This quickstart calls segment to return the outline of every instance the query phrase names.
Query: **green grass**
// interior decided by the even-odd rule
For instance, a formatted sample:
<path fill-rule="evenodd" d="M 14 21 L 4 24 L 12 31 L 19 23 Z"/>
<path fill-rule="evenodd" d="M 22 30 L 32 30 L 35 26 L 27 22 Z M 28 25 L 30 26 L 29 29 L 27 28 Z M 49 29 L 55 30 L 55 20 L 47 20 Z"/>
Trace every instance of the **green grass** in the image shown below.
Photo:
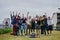
<path fill-rule="evenodd" d="M 38 38 L 29 38 L 25 36 L 14 36 L 9 34 L 11 33 L 5 34 L 1 34 L 0 36 L 0 40 L 60 40 L 60 31 L 53 31 L 51 35 L 52 36 L 46 35 L 47 36 L 43 35 L 39 35 L 41 36 Z"/>
<path fill-rule="evenodd" d="M 4 34 L 7 33 L 12 32 L 12 29 L 10 28 L 4 28 L 0 29 L 0 34 Z"/>

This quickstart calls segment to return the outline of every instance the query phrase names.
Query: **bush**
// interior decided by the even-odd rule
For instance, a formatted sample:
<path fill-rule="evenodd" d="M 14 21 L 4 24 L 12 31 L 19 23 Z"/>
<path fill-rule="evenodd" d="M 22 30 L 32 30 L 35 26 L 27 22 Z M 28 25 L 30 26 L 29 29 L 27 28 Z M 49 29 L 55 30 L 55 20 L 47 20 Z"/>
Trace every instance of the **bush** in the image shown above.
<path fill-rule="evenodd" d="M 12 29 L 10 28 L 4 28 L 0 29 L 0 34 L 4 34 L 7 33 L 12 32 Z"/>

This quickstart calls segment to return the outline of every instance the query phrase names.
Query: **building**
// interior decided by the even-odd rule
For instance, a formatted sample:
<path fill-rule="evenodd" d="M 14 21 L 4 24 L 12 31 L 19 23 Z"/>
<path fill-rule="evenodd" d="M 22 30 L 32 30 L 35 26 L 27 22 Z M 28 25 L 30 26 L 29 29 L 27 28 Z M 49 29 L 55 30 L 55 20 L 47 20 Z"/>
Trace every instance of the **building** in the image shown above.
<path fill-rule="evenodd" d="M 60 12 L 57 12 L 53 13 L 52 19 L 53 18 L 54 29 L 60 29 Z"/>
<path fill-rule="evenodd" d="M 10 27 L 10 18 L 5 18 L 2 23 L 4 25 Z"/>

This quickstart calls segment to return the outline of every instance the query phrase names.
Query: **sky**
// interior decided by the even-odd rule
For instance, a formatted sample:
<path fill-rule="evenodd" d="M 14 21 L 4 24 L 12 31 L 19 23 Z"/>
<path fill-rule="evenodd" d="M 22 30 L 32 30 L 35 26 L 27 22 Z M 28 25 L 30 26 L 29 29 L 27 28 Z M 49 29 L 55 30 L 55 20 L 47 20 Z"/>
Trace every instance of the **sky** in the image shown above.
<path fill-rule="evenodd" d="M 21 14 L 25 14 L 25 17 L 27 13 L 29 10 L 29 15 L 33 16 L 38 15 L 40 15 L 38 16 L 45 14 L 46 12 L 48 16 L 52 16 L 53 13 L 59 11 L 58 9 L 60 6 L 60 0 L 0 0 L 0 22 L 1 24 L 5 17 L 6 18 L 10 18 L 10 11 L 13 12 L 13 10 L 15 14 L 20 12 Z"/>

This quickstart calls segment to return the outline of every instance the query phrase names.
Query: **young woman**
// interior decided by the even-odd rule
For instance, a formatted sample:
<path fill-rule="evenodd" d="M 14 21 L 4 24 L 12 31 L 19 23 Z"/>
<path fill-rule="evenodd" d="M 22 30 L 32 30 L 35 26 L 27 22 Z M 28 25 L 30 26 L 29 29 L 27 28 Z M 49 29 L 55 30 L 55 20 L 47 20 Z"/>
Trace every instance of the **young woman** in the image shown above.
<path fill-rule="evenodd" d="M 30 15 L 26 22 L 27 28 L 26 27 L 26 32 L 29 36 L 30 35 L 31 29 L 31 17 Z"/>
<path fill-rule="evenodd" d="M 34 17 L 31 21 L 31 32 L 35 32 L 35 20 Z"/>
<path fill-rule="evenodd" d="M 22 18 L 21 30 L 22 36 L 23 34 L 23 32 L 25 36 L 26 32 L 26 18 Z"/>
<path fill-rule="evenodd" d="M 37 36 L 40 36 L 40 23 L 39 16 L 36 21 L 36 32 Z"/>
<path fill-rule="evenodd" d="M 43 18 L 44 17 L 40 16 L 40 24 L 41 30 L 41 34 L 43 34 Z"/>

